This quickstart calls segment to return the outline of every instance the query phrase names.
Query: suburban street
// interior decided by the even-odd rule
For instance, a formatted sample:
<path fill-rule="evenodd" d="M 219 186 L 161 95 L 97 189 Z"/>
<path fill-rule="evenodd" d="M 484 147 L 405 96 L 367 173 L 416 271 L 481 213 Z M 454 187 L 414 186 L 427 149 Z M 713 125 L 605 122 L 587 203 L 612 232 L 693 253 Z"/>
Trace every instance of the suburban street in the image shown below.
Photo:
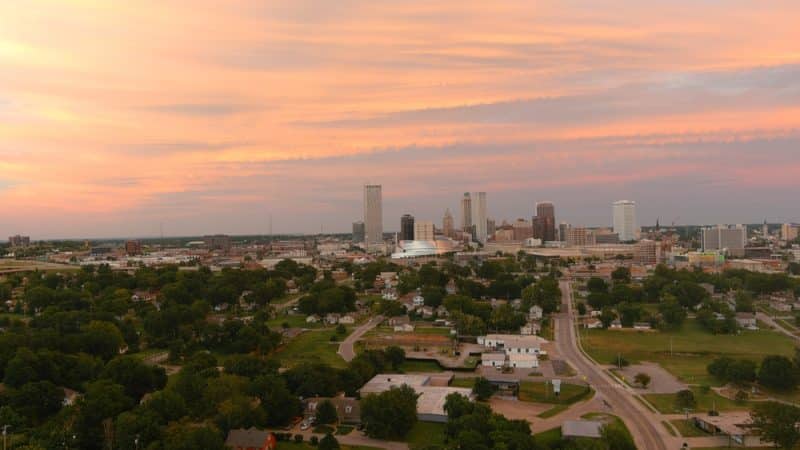
<path fill-rule="evenodd" d="M 576 369 L 579 377 L 585 377 L 586 381 L 597 391 L 599 397 L 611 407 L 609 413 L 619 416 L 629 428 L 638 448 L 651 450 L 658 449 L 664 450 L 671 449 L 679 449 L 682 443 L 679 439 L 669 435 L 652 412 L 648 410 L 634 398 L 634 394 L 605 372 L 582 353 L 576 335 L 574 319 L 572 312 L 572 294 L 570 285 L 568 281 L 561 281 L 560 286 L 563 293 L 562 302 L 562 311 L 555 316 L 556 324 L 556 346 L 562 358 L 566 360 Z"/>
<path fill-rule="evenodd" d="M 384 318 L 382 315 L 372 317 L 365 323 L 356 328 L 347 338 L 340 343 L 337 353 L 347 362 L 351 361 L 355 356 L 354 344 L 366 333 L 382 322 Z"/>

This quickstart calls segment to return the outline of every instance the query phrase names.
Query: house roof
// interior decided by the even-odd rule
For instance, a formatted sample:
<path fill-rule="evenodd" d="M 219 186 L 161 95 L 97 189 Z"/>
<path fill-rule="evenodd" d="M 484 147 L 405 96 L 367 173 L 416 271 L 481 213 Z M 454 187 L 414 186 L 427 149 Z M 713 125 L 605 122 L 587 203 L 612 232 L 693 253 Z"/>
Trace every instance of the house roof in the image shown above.
<path fill-rule="evenodd" d="M 229 431 L 225 444 L 226 446 L 237 447 L 243 447 L 247 448 L 251 447 L 256 448 L 261 448 L 267 440 L 271 432 L 260 430 L 252 427 L 248 429 L 233 429 Z"/>

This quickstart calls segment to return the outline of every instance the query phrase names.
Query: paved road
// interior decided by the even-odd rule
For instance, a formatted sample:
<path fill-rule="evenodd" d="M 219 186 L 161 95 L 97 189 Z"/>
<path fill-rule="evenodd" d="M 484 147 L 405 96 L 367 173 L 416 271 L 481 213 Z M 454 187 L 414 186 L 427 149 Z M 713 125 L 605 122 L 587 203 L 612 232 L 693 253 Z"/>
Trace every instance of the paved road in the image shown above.
<path fill-rule="evenodd" d="M 800 339 L 800 338 L 789 330 L 785 328 L 771 317 L 766 314 L 762 312 L 756 312 L 756 319 L 761 321 L 765 323 L 777 331 L 784 334 L 789 337 L 795 340 Z"/>
<path fill-rule="evenodd" d="M 586 379 L 598 393 L 598 396 L 610 406 L 609 412 L 618 416 L 623 419 L 633 436 L 638 449 L 645 450 L 658 450 L 679 449 L 681 444 L 679 440 L 669 435 L 652 412 L 648 410 L 635 399 L 632 392 L 604 372 L 602 368 L 596 365 L 580 351 L 576 335 L 571 302 L 572 294 L 569 282 L 563 280 L 560 286 L 563 292 L 562 307 L 562 312 L 556 316 L 556 344 L 561 357 L 565 359 L 577 370 L 578 374 Z"/>
<path fill-rule="evenodd" d="M 354 344 L 366 333 L 383 321 L 384 317 L 381 315 L 373 317 L 368 321 L 360 326 L 343 341 L 340 344 L 337 353 L 347 362 L 351 361 L 355 356 Z"/>

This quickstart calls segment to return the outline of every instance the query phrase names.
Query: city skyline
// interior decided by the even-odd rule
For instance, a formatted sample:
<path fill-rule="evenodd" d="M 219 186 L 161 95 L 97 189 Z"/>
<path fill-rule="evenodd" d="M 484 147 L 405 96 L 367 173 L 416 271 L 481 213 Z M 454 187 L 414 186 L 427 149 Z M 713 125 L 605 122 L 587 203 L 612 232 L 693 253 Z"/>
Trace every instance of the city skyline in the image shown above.
<path fill-rule="evenodd" d="M 594 227 L 609 224 L 608 203 L 621 198 L 635 199 L 640 222 L 719 223 L 800 221 L 794 193 L 800 176 L 800 58 L 797 2 L 769 1 L 760 4 L 680 1 L 656 6 L 634 1 L 553 3 L 511 1 L 497 4 L 344 1 L 330 7 L 306 0 L 271 2 L 269 9 L 255 0 L 114 4 L 90 0 L 75 2 L 37 0 L 21 8 L 12 3 L 0 5 L 0 206 L 0 236 L 21 233 L 39 238 L 158 236 L 162 225 L 166 235 L 266 233 L 271 214 L 274 232 L 314 233 L 323 230 L 346 232 L 360 215 L 359 183 L 364 177 L 385 186 L 384 215 L 392 229 L 403 212 L 437 222 L 448 206 L 459 223 L 459 191 L 490 193 L 489 218 L 532 217 L 530 204 L 537 199 L 551 199 L 557 206 L 559 219 Z"/>

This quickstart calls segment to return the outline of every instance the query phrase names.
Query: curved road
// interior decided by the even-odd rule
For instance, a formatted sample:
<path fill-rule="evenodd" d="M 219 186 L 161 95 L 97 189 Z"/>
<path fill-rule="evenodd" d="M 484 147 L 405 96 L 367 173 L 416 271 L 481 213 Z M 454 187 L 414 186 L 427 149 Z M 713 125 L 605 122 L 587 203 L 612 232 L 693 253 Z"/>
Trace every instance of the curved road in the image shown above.
<path fill-rule="evenodd" d="M 603 399 L 611 408 L 610 412 L 620 417 L 625 422 L 634 438 L 637 448 L 645 450 L 657 450 L 680 449 L 681 442 L 676 438 L 670 436 L 657 417 L 636 399 L 633 393 L 619 383 L 583 354 L 579 348 L 572 311 L 572 292 L 568 281 L 561 281 L 562 299 L 562 312 L 556 316 L 556 347 L 562 358 L 568 361 L 586 380 L 598 393 L 599 397 Z"/>
<path fill-rule="evenodd" d="M 382 322 L 384 318 L 382 315 L 371 317 L 370 320 L 356 328 L 345 340 L 340 343 L 337 353 L 347 362 L 351 361 L 355 356 L 354 344 L 367 332 Z"/>

